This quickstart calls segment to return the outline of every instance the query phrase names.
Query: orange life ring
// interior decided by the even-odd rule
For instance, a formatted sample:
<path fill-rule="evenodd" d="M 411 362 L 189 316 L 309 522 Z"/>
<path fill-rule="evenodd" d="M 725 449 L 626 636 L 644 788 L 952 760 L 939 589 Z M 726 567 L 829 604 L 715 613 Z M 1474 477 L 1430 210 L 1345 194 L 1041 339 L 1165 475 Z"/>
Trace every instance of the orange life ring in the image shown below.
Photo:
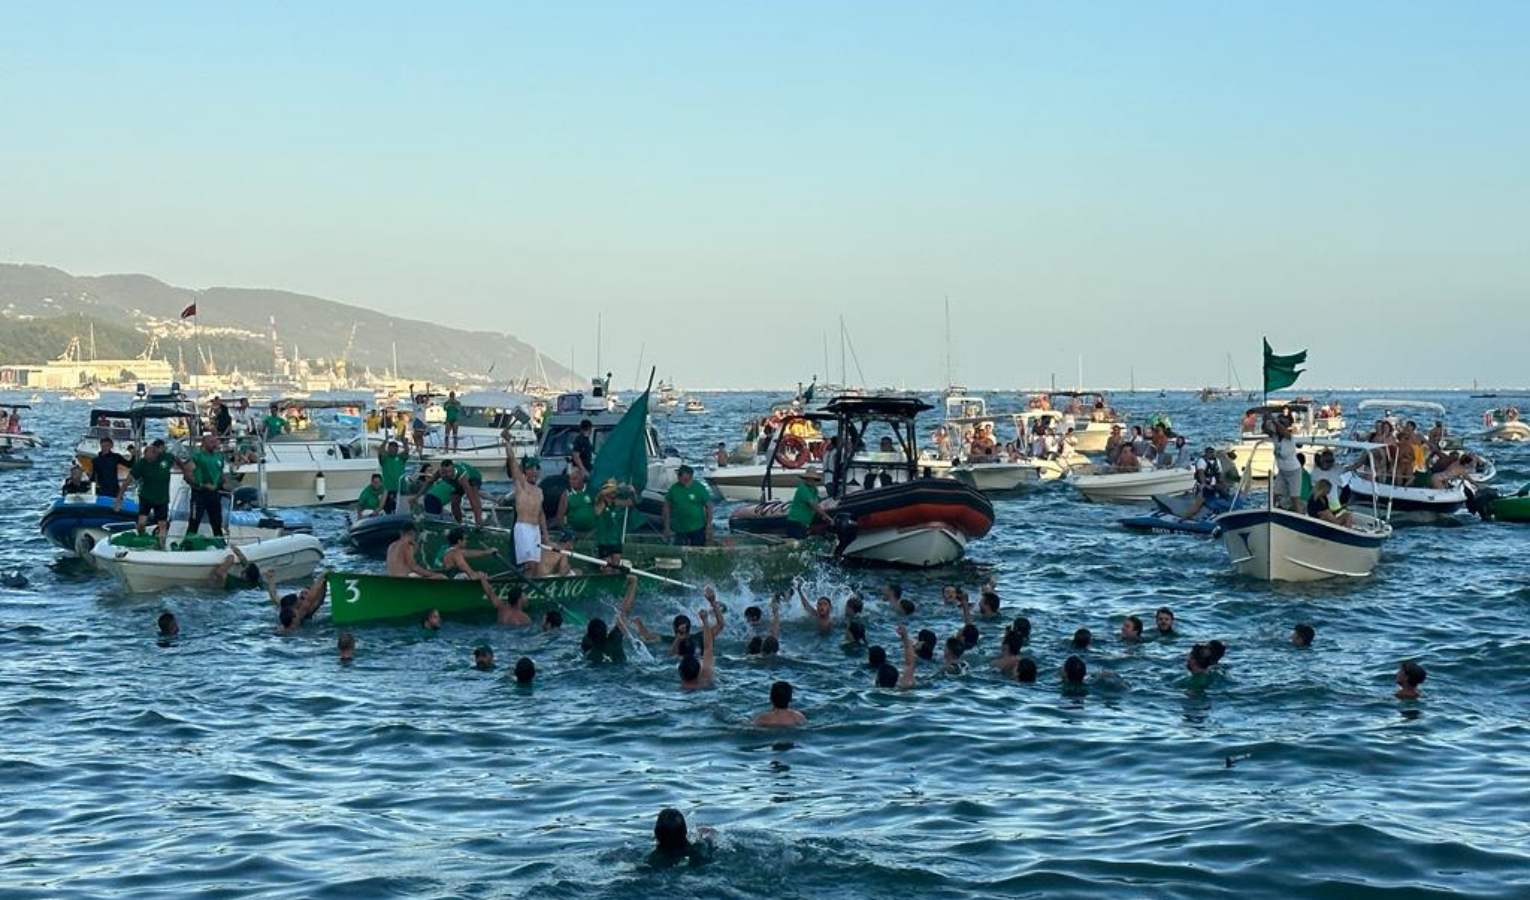
<path fill-rule="evenodd" d="M 805 465 L 811 455 L 806 442 L 800 437 L 793 435 L 786 435 L 778 444 L 775 454 L 776 461 L 786 469 L 798 469 Z"/>

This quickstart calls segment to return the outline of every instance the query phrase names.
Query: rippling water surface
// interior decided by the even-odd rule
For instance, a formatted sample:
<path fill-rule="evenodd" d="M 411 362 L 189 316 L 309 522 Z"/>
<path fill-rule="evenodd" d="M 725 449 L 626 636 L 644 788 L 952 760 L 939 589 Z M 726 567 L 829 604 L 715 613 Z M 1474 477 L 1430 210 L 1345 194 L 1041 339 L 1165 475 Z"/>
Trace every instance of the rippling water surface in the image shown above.
<path fill-rule="evenodd" d="M 1530 526 L 1479 523 L 1397 530 L 1376 576 L 1360 584 L 1276 588 L 1234 579 L 1220 544 L 1185 537 L 1129 535 L 1114 524 L 1122 510 L 1083 503 L 1063 485 L 1000 501 L 995 533 L 971 547 L 971 562 L 944 572 L 900 576 L 921 606 L 916 625 L 947 633 L 960 621 L 938 604 L 938 584 L 997 576 L 1006 614 L 1031 616 L 1041 683 L 1018 686 L 983 670 L 959 678 L 924 669 L 912 693 L 874 691 L 869 673 L 794 615 L 784 626 L 782 659 L 768 664 L 742 658 L 744 594 L 722 590 L 732 613 L 713 691 L 682 695 L 667 661 L 595 668 L 579 662 L 575 634 L 551 638 L 450 621 L 429 641 L 407 626 L 360 627 L 357 663 L 339 667 L 325 614 L 300 637 L 278 638 L 260 595 L 131 597 L 57 556 L 35 527 L 87 416 L 84 404 L 53 403 L 33 415 L 53 443 L 32 473 L 0 472 L 0 569 L 22 569 L 31 584 L 0 595 L 0 897 L 620 897 L 973 896 L 1328 897 L 1530 897 L 1530 592 L 1526 564 Z M 721 833 L 715 863 L 657 871 L 645 864 L 654 812 L 670 804 Z M 1116 399 L 1136 415 L 1167 409 L 1196 442 L 1232 436 L 1242 405 L 1143 393 Z M 713 414 L 668 418 L 667 437 L 694 457 L 737 430 L 765 396 L 709 396 Z M 1080 626 L 1101 639 L 1087 663 L 1116 674 L 1078 698 L 1056 688 L 1064 641 Z M 750 728 L 774 678 L 792 680 L 811 727 L 787 735 Z M 1182 636 L 1131 647 L 1114 640 L 1122 616 L 1173 606 Z M 1182 660 L 1191 643 L 1217 637 L 1230 646 L 1220 676 L 1204 691 L 1186 684 Z M 1400 658 L 1417 658 L 1430 670 L 1422 703 L 1393 700 L 1391 679 Z M 1493 448 L 1504 487 L 1530 480 L 1530 448 Z M 876 587 L 879 573 L 810 572 L 824 592 Z M 324 511 L 317 522 L 337 567 L 363 566 L 340 546 L 341 515 Z M 1492 401 L 1438 394 L 1464 433 Z M 523 653 L 538 662 L 537 686 L 520 690 L 506 670 Z M 153 618 L 166 607 L 181 619 L 181 638 L 157 644 Z M 501 669 L 487 674 L 470 668 L 471 649 L 482 641 L 494 646 Z M 1316 646 L 1298 652 L 1286 642 L 1293 622 L 1316 625 Z M 895 645 L 891 619 L 873 617 L 872 642 Z M 985 627 L 979 657 L 997 653 L 998 628 Z M 652 601 L 651 616 L 678 611 L 678 602 Z"/>

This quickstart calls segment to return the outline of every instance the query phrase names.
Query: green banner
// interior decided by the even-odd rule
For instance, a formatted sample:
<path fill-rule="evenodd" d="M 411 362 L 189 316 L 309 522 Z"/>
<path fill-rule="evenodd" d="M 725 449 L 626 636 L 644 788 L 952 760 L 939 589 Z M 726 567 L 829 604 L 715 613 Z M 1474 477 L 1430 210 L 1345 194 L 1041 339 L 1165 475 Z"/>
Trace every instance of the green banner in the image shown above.
<path fill-rule="evenodd" d="M 1274 353 L 1266 338 L 1263 344 L 1263 368 L 1265 393 L 1281 390 L 1295 383 L 1304 370 L 1296 367 L 1305 363 L 1307 354 L 1305 350 L 1294 354 L 1280 355 Z"/>
<path fill-rule="evenodd" d="M 649 391 L 645 390 L 629 407 L 619 422 L 606 436 L 593 462 L 592 482 L 598 489 L 607 479 L 614 478 L 621 484 L 627 484 L 640 491 L 646 487 L 648 463 L 646 440 L 649 399 Z"/>

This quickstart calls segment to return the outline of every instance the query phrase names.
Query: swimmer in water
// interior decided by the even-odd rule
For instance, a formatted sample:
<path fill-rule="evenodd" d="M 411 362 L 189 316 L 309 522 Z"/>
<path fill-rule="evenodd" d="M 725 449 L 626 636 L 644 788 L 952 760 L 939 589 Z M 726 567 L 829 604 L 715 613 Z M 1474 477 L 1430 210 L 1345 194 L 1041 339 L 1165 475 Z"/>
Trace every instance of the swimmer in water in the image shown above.
<path fill-rule="evenodd" d="M 1020 658 L 1017 663 L 1015 669 L 1016 680 L 1021 683 L 1033 683 L 1037 680 L 1038 670 L 1035 661 L 1029 658 Z"/>
<path fill-rule="evenodd" d="M 279 634 L 292 635 L 317 612 L 326 598 L 328 576 L 333 570 L 326 569 L 320 572 L 313 583 L 299 592 L 279 595 L 276 588 L 275 571 L 267 570 L 263 573 L 268 595 L 278 608 Z"/>
<path fill-rule="evenodd" d="M 990 665 L 999 671 L 1007 675 L 1013 674 L 1022 658 L 1020 654 L 1023 647 L 1023 640 L 1017 633 L 1007 631 L 1002 640 L 1000 656 L 990 660 Z"/>
<path fill-rule="evenodd" d="M 501 626 L 517 627 L 530 626 L 533 620 L 525 610 L 526 592 L 521 585 L 514 585 L 507 589 L 506 596 L 502 599 L 496 594 L 490 593 L 496 612 L 496 620 Z M 561 613 L 557 619 L 561 626 Z M 552 610 L 549 614 L 558 611 Z"/>
<path fill-rule="evenodd" d="M 1128 616 L 1123 620 L 1121 628 L 1121 636 L 1123 641 L 1130 642 L 1136 642 L 1142 640 L 1143 622 L 1138 616 Z"/>
<path fill-rule="evenodd" d="M 337 645 L 338 661 L 342 663 L 349 663 L 354 661 L 354 657 L 356 641 L 354 635 L 349 632 L 342 632 L 337 639 Z"/>
<path fill-rule="evenodd" d="M 864 623 L 852 620 L 847 623 L 845 633 L 845 639 L 842 646 L 847 654 L 858 656 L 867 645 L 866 629 Z"/>
<path fill-rule="evenodd" d="M 480 671 L 490 671 L 494 669 L 494 654 L 491 648 L 482 645 L 475 648 L 473 652 L 474 667 Z"/>
<path fill-rule="evenodd" d="M 977 615 L 981 618 L 990 619 L 999 618 L 1001 614 L 1001 603 L 999 595 L 989 587 L 985 587 L 980 596 L 979 606 Z"/>
<path fill-rule="evenodd" d="M 659 813 L 654 826 L 655 849 L 648 859 L 655 867 L 666 868 L 685 861 L 694 866 L 703 864 L 711 860 L 716 833 L 710 829 L 700 828 L 697 832 L 698 839 L 694 841 L 689 838 L 687 823 L 682 813 L 676 809 L 666 808 Z"/>
<path fill-rule="evenodd" d="M 560 609 L 550 609 L 545 612 L 542 624 L 542 629 L 543 633 L 560 631 L 565 620 Z"/>
<path fill-rule="evenodd" d="M 1080 628 L 1075 633 L 1070 644 L 1071 648 L 1078 651 L 1085 651 L 1089 649 L 1092 641 L 1092 634 L 1090 630 L 1086 628 Z"/>
<path fill-rule="evenodd" d="M 1021 636 L 1022 644 L 1028 642 L 1030 637 L 1032 628 L 1030 620 L 1024 616 L 1018 616 L 1005 628 L 1006 634 L 1015 633 Z"/>
<path fill-rule="evenodd" d="M 768 629 L 765 634 L 757 634 L 750 638 L 746 651 L 749 656 L 773 656 L 779 653 L 780 606 L 782 597 L 779 593 L 772 597 L 770 608 L 770 617 Z"/>
<path fill-rule="evenodd" d="M 1159 637 L 1176 637 L 1175 626 L 1175 615 L 1168 607 L 1164 606 L 1157 609 L 1155 613 L 1155 625 Z"/>
<path fill-rule="evenodd" d="M 814 620 L 814 625 L 820 636 L 829 634 L 834 626 L 833 604 L 831 599 L 826 596 L 820 596 L 815 603 L 809 603 L 800 579 L 796 585 L 800 604 L 809 617 Z"/>
<path fill-rule="evenodd" d="M 532 684 L 536 671 L 535 663 L 528 657 L 522 657 L 517 660 L 514 669 L 514 676 L 518 685 L 528 687 Z"/>
<path fill-rule="evenodd" d="M 177 637 L 180 631 L 178 621 L 174 614 L 168 611 L 164 611 L 158 616 L 156 621 L 158 633 L 160 637 L 164 638 Z"/>
<path fill-rule="evenodd" d="M 684 690 L 696 690 L 714 687 L 715 681 L 714 673 L 715 653 L 714 648 L 716 635 L 721 632 L 724 625 L 724 613 L 711 587 L 706 587 L 703 593 L 711 609 L 698 611 L 698 617 L 702 632 L 703 649 L 699 661 L 694 654 L 682 657 L 679 664 L 680 688 Z"/>
<path fill-rule="evenodd" d="M 1085 679 L 1087 675 L 1087 666 L 1080 657 L 1073 655 L 1066 659 L 1062 669 L 1062 676 L 1065 690 L 1078 690 L 1085 688 Z"/>
<path fill-rule="evenodd" d="M 903 647 L 904 664 L 901 672 L 888 662 L 883 664 L 877 669 L 876 682 L 877 687 L 904 690 L 911 689 L 914 685 L 916 658 L 914 645 L 908 633 L 907 626 L 901 623 L 897 627 L 897 632 Z"/>
<path fill-rule="evenodd" d="M 421 623 L 422 632 L 428 635 L 433 635 L 439 632 L 442 622 L 441 615 L 437 609 L 430 609 L 422 616 Z"/>
<path fill-rule="evenodd" d="M 1293 647 L 1302 648 L 1309 648 L 1315 638 L 1315 630 L 1313 626 L 1307 623 L 1299 623 L 1293 628 L 1290 640 Z"/>
<path fill-rule="evenodd" d="M 1405 660 L 1400 664 L 1394 679 L 1398 687 L 1394 695 L 1397 699 L 1414 700 L 1421 698 L 1419 687 L 1427 678 L 1427 671 L 1417 662 L 1410 660 Z"/>
<path fill-rule="evenodd" d="M 918 632 L 916 644 L 916 654 L 918 658 L 933 662 L 935 648 L 939 642 L 937 634 L 932 630 L 925 628 Z"/>
<path fill-rule="evenodd" d="M 755 717 L 754 725 L 758 727 L 799 727 L 806 724 L 806 716 L 799 711 L 790 708 L 794 692 L 793 686 L 789 682 L 778 680 L 773 683 L 770 689 L 771 709 Z"/>

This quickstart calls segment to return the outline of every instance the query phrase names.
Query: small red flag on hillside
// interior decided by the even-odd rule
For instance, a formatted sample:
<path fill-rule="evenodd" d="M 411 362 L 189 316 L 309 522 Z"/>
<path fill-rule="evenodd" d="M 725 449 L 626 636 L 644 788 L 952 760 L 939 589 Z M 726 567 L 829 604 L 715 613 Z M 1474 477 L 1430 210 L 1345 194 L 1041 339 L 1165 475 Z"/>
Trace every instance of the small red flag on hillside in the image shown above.
<path fill-rule="evenodd" d="M 187 306 L 182 312 L 180 318 L 183 319 L 197 315 L 197 304 L 194 302 Z"/>

